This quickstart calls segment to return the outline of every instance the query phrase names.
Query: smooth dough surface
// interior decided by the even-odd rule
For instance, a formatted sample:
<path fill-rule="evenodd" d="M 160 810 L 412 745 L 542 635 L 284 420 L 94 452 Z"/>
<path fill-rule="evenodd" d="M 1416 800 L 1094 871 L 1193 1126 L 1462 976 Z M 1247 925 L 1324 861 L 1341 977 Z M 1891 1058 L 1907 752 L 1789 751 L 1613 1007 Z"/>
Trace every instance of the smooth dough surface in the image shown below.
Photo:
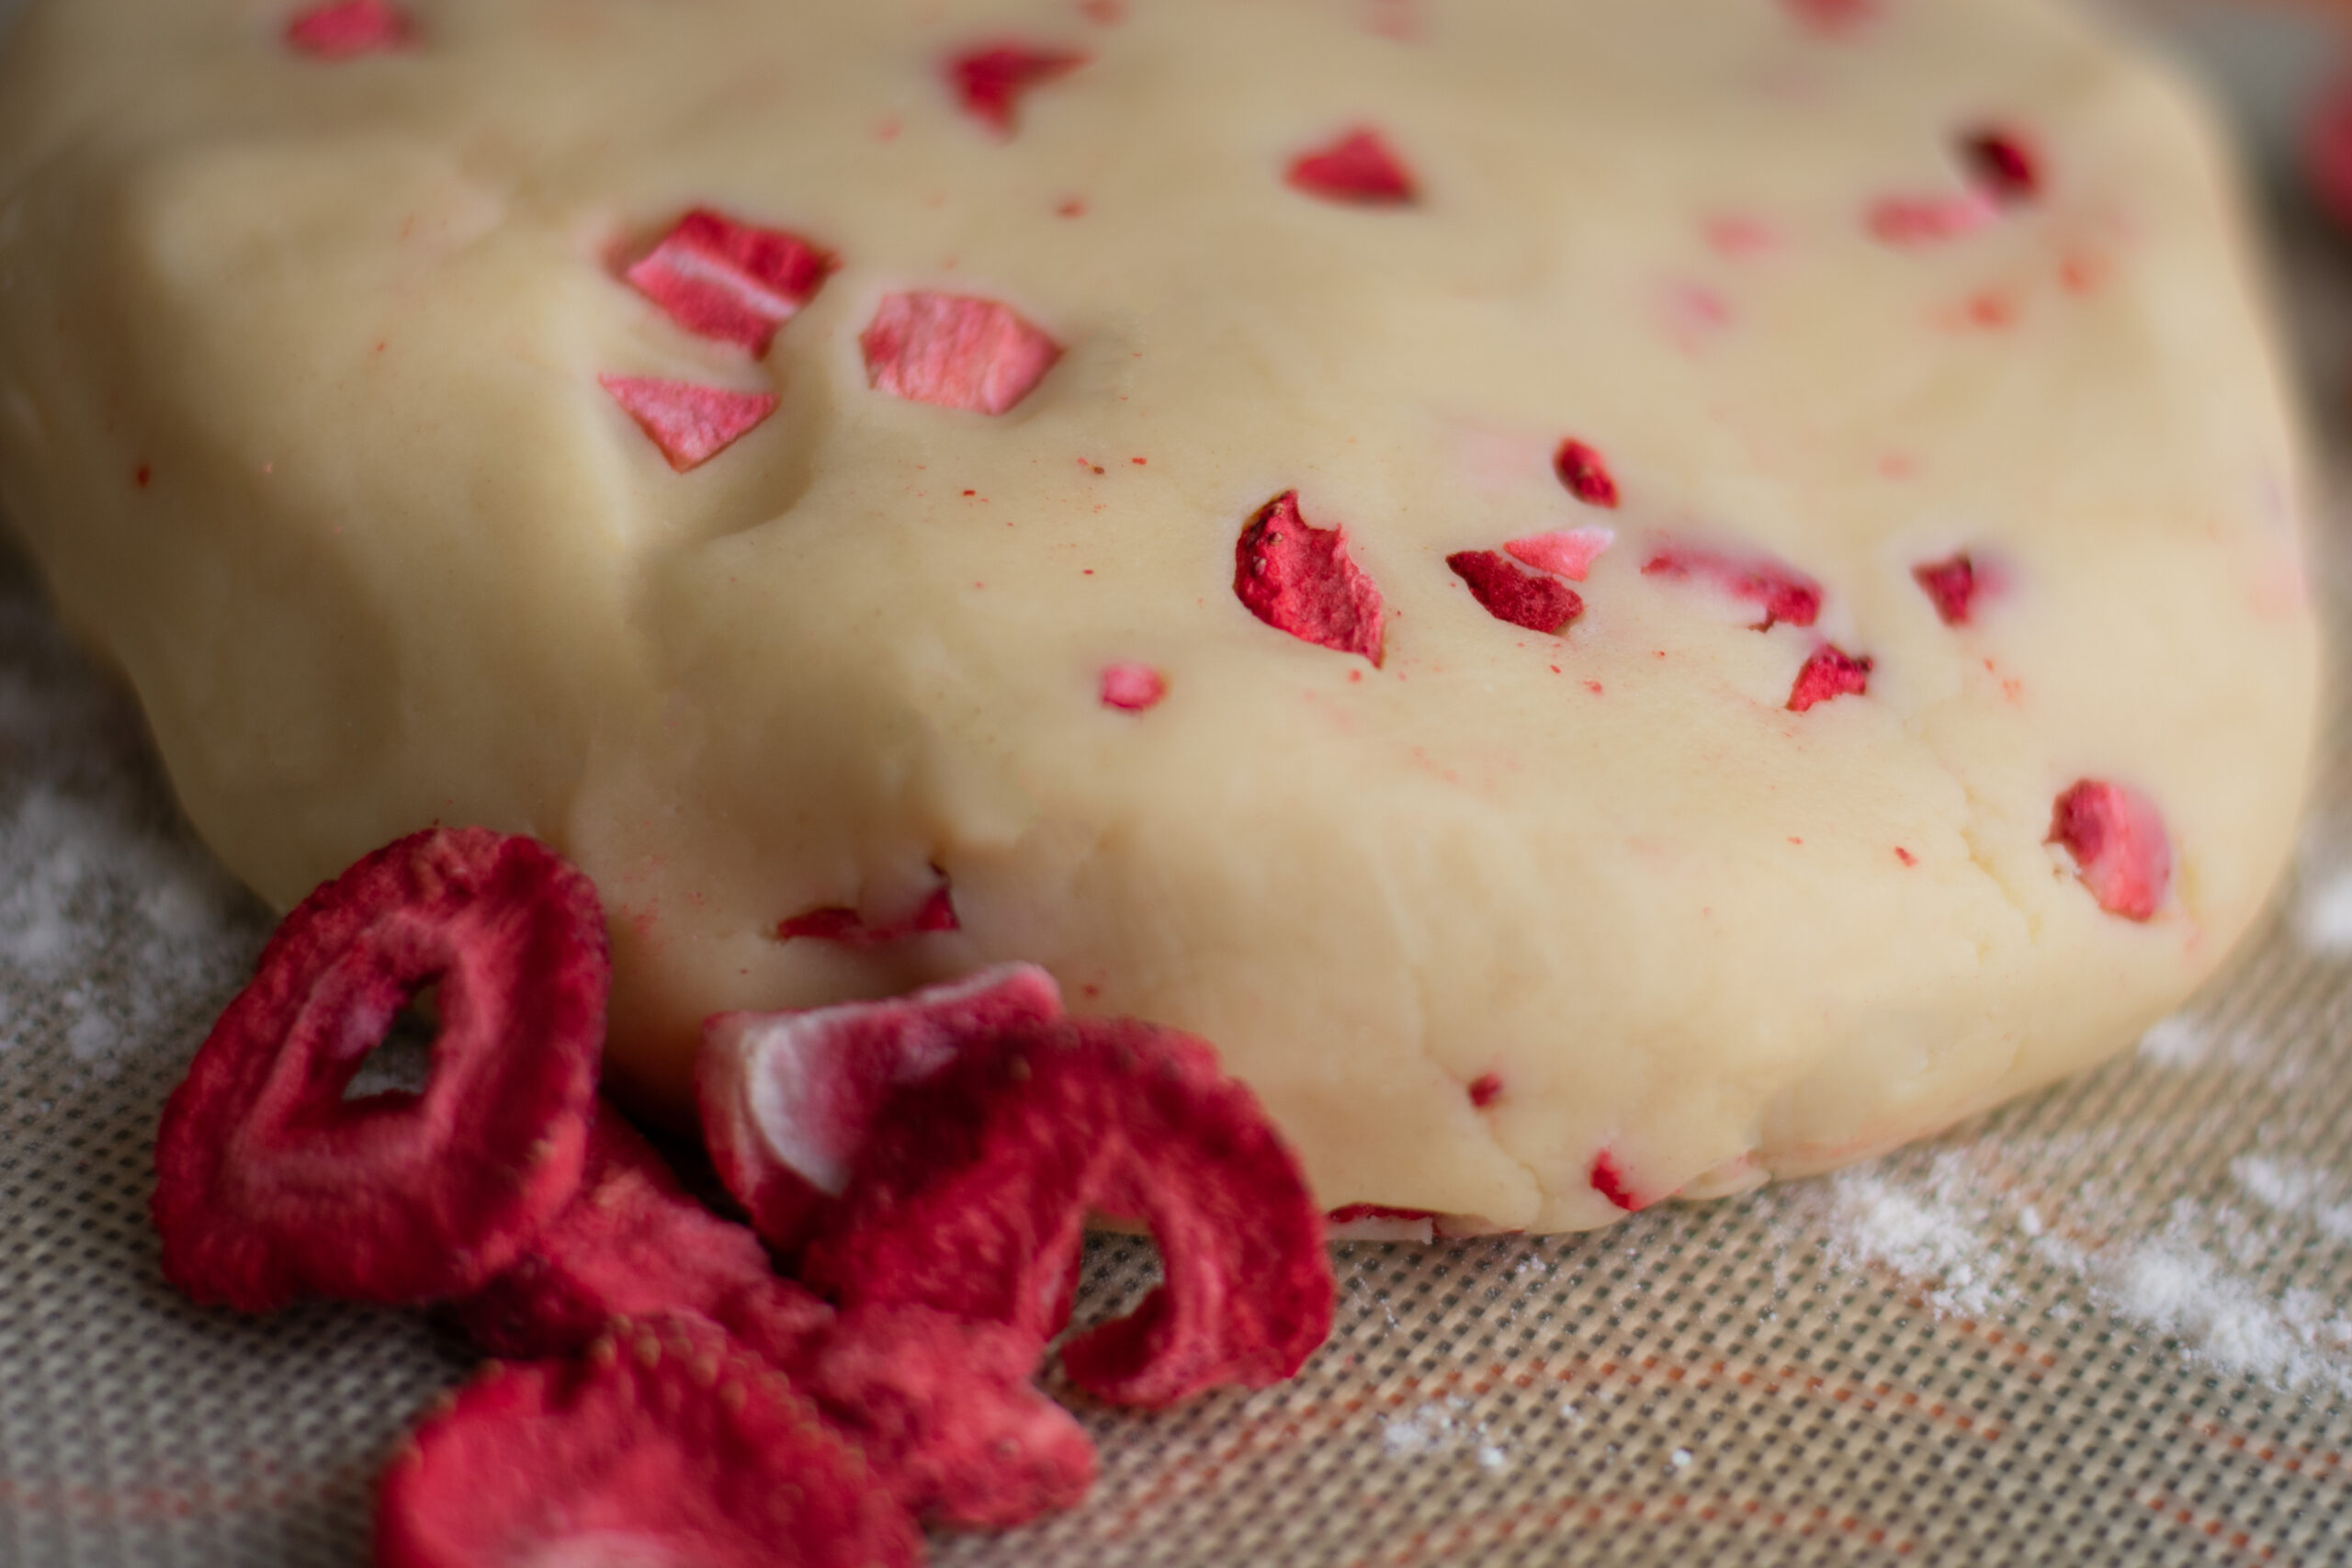
<path fill-rule="evenodd" d="M 2299 557 L 2300 458 L 2222 162 L 2199 111 L 2164 72 L 2046 0 L 414 0 L 402 48 L 334 62 L 288 48 L 288 8 L 253 0 L 41 0 L 0 66 L 0 499 L 73 621 L 136 685 L 188 813 L 231 866 L 281 906 L 373 846 L 437 818 L 536 833 L 580 862 L 614 911 L 614 1078 L 674 1107 L 704 1014 L 886 993 L 1011 958 L 1046 964 L 1080 1009 L 1145 1016 L 1204 1034 L 1276 1113 L 1328 1202 L 1435 1211 L 1455 1227 L 1587 1228 L 1641 1201 L 1723 1193 L 1879 1151 L 2101 1057 L 2180 1001 L 2246 931 L 2287 855 L 2307 759 L 2317 659 Z M 763 358 L 681 329 L 620 272 L 695 207 L 804 235 L 840 265 Z M 918 289 L 1004 302 L 1064 349 L 1027 397 L 995 417 L 895 397 L 870 384 L 859 337 L 886 296 Z M 1233 590 L 1241 527 L 1283 491 L 1376 581 L 1387 606 L 1379 666 L 1261 623 Z M 2154 919 L 2107 914 L 2051 834 L 2053 799 L 2083 777 L 2127 784 L 2161 812 L 2177 865 Z M 1445 558 L 1594 523 L 1615 530 L 1558 637 L 1487 615 Z M 598 379 L 616 375 L 775 394 L 775 413 L 693 472 L 677 473 Z M 1785 560 L 1825 590 L 1817 624 L 1755 629 L 1755 607 L 1644 565 L 1691 540 Z M 944 62 L 1003 41 L 1088 57 L 1020 96 L 1010 136 L 960 106 Z M 1295 158 L 1374 129 L 1417 184 L 1409 206 L 1329 201 L 1284 177 Z M 887 928 L 945 876 L 960 929 L 864 944 L 776 934 L 780 920 L 836 907 Z M 1996 125 L 2033 152 L 2035 189 L 1972 215 L 1965 138 Z M 1965 550 L 1993 581 L 1965 626 L 1945 625 L 1913 570 Z M 1797 670 L 1824 641 L 1872 661 L 1866 691 L 1790 711 Z M 1565 436 L 1602 454 L 1622 503 L 1588 506 L 1552 470 Z M 1167 682 L 1148 711 L 1105 705 L 1102 671 L 1134 661 Z"/>

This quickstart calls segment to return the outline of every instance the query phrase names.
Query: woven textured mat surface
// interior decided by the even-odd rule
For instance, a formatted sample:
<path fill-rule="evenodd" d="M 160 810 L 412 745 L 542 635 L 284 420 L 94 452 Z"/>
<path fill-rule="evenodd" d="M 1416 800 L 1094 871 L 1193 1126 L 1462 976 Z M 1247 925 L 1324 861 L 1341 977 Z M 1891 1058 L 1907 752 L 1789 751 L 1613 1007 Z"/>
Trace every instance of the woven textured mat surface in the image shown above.
<path fill-rule="evenodd" d="M 2281 1564 L 2352 1560 L 2352 706 L 2343 668 L 2301 866 L 2277 915 L 2220 984 L 2109 1068 L 1928 1145 L 1839 1177 L 1706 1207 L 1668 1207 L 1594 1236 L 1339 1249 L 1341 1308 L 1335 1338 L 1292 1386 L 1148 1417 L 1088 1410 L 1105 1474 L 1084 1510 L 1007 1537 L 936 1540 L 948 1565 L 1221 1564 L 2041 1562 Z M 311 1307 L 253 1320 L 190 1309 L 162 1285 L 144 1214 L 151 1133 L 164 1093 L 257 949 L 267 923 L 180 828 L 129 704 L 69 650 L 20 561 L 0 557 L 0 1564 L 351 1564 L 366 1559 L 371 1482 L 411 1419 L 474 1359 L 457 1335 L 424 1315 Z M 2352 423 L 2338 367 L 2352 365 L 2352 246 L 2290 210 L 2278 220 L 2290 314 L 2324 422 L 2338 430 L 2334 494 L 2352 497 Z M 1153 1280 L 1149 1247 L 1113 1238 L 1091 1252 L 1080 1316 L 1119 1310 Z M 2352 646 L 2352 512 L 2339 499 L 2323 516 L 2318 564 L 2338 650 Z"/>

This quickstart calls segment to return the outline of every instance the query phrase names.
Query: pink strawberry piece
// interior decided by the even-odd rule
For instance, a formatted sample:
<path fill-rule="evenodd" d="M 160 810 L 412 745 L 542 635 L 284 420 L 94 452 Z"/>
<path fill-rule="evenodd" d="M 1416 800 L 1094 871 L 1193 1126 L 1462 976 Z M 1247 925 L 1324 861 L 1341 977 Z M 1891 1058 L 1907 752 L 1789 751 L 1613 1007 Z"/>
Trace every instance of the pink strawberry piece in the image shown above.
<path fill-rule="evenodd" d="M 1628 1212 L 1637 1212 L 1646 1205 L 1635 1194 L 1625 1174 L 1611 1151 L 1604 1150 L 1595 1157 L 1589 1174 L 1589 1186 L 1619 1209 Z"/>
<path fill-rule="evenodd" d="M 1246 524 L 1238 542 L 1235 591 L 1244 606 L 1267 625 L 1308 643 L 1365 658 L 1377 668 L 1383 657 L 1383 599 L 1374 582 L 1349 558 L 1345 528 L 1317 529 L 1305 522 L 1295 490 L 1275 497 Z"/>
<path fill-rule="evenodd" d="M 401 49 L 411 41 L 413 28 L 403 12 L 385 0 L 336 0 L 298 13 L 286 25 L 283 34 L 286 44 L 296 52 L 322 61 L 339 62 Z"/>
<path fill-rule="evenodd" d="M 1873 662 L 1869 657 L 1852 657 L 1831 645 L 1825 645 L 1814 651 L 1800 669 L 1786 706 L 1791 711 L 1802 713 L 1819 704 L 1843 695 L 1865 694 Z"/>
<path fill-rule="evenodd" d="M 1502 553 L 1492 551 L 1461 551 L 1447 556 L 1446 564 L 1468 586 L 1474 597 L 1490 615 L 1506 623 L 1547 635 L 1560 635 L 1584 611 L 1582 597 L 1554 577 L 1525 570 Z"/>
<path fill-rule="evenodd" d="M 689 471 L 718 454 L 768 417 L 780 402 L 775 394 L 744 392 L 671 379 L 603 375 L 597 380 L 656 444 L 674 471 Z"/>
<path fill-rule="evenodd" d="M 2341 72 L 2314 96 L 2304 121 L 2301 141 L 2305 178 L 2322 208 L 2340 226 L 2352 228 L 2352 70 Z"/>
<path fill-rule="evenodd" d="M 1031 89 L 1071 73 L 1089 62 L 1090 56 L 1078 52 L 1035 48 L 1020 44 L 1004 44 L 967 52 L 950 61 L 945 72 L 964 110 L 1001 137 L 1010 137 L 1013 129 L 1018 100 Z"/>
<path fill-rule="evenodd" d="M 1468 1096 L 1474 1108 L 1484 1109 L 1491 1105 L 1501 1097 L 1505 1085 L 1499 1074 L 1489 1072 L 1473 1080 L 1467 1087 Z"/>
<path fill-rule="evenodd" d="M 1669 547 L 1656 551 L 1642 569 L 1645 575 L 1663 576 L 1675 580 L 1700 579 L 1738 601 L 1761 606 L 1765 618 L 1754 628 L 1760 631 L 1782 623 L 1803 627 L 1814 625 L 1824 597 L 1819 584 L 1779 560 L 1764 556 L 1741 556 L 1701 547 Z"/>
<path fill-rule="evenodd" d="M 797 1253 L 824 1202 L 841 1195 L 886 1103 L 899 1089 L 937 1076 L 963 1051 L 1062 1016 L 1062 998 L 1050 974 L 1032 964 L 1014 964 L 985 969 L 963 980 L 882 1001 L 849 1003 L 805 1011 L 718 1013 L 707 1021 L 695 1068 L 696 1095 L 706 1140 L 721 1182 L 744 1207 L 760 1236 L 785 1257 Z"/>
<path fill-rule="evenodd" d="M 951 887 L 944 881 L 910 914 L 880 924 L 869 925 L 856 909 L 840 906 L 824 907 L 780 920 L 775 932 L 779 941 L 807 939 L 826 941 L 858 949 L 878 947 L 917 935 L 961 930 L 959 918 L 955 910 Z"/>
<path fill-rule="evenodd" d="M 2103 910 L 2142 923 L 2153 918 L 2165 898 L 2172 874 L 2172 852 L 2162 816 L 2149 798 L 2130 787 L 2084 778 L 2057 796 L 2048 841 L 2064 847 L 2076 863 L 2079 877 Z"/>
<path fill-rule="evenodd" d="M 2030 201 L 2040 194 L 2041 184 L 2041 160 L 2030 144 L 2018 132 L 1994 127 L 1971 132 L 1961 140 L 1961 151 L 1973 184 L 2000 202 L 2012 205 Z"/>
<path fill-rule="evenodd" d="M 1585 581 L 1592 563 L 1615 542 L 1612 529 L 1595 525 L 1538 535 L 1507 542 L 1504 548 L 1511 557 L 1530 566 L 1577 581 Z"/>
<path fill-rule="evenodd" d="M 816 1409 L 779 1375 L 710 1324 L 686 1314 L 620 1322 L 583 1359 L 492 1366 L 419 1427 L 380 1482 L 375 1531 L 378 1568 L 523 1568 L 526 1564 L 601 1562 L 693 1563 L 704 1568 L 912 1568 L 923 1559 L 922 1542 L 912 1523 L 856 1454 L 821 1427 Z"/>
<path fill-rule="evenodd" d="M 1332 1242 L 1429 1242 L 1436 1239 L 1435 1214 L 1428 1211 L 1358 1202 L 1334 1210 L 1326 1216 L 1326 1239 Z"/>
<path fill-rule="evenodd" d="M 1931 600 L 1941 621 L 1948 626 L 1962 626 L 1970 623 L 1973 604 L 1983 585 L 1970 556 L 1963 551 L 1945 560 L 1923 564 L 1914 569 L 1912 576 Z"/>
<path fill-rule="evenodd" d="M 578 1188 L 594 1106 L 608 977 L 604 917 L 588 880 L 537 843 L 478 829 L 431 829 L 370 854 L 295 908 L 263 951 L 254 980 L 230 1003 L 166 1103 L 158 1137 L 152 1216 L 162 1239 L 164 1276 L 195 1301 L 264 1312 L 306 1296 L 412 1304 L 469 1293 L 511 1265 Z M 411 996 L 435 984 L 440 1021 L 424 1089 L 345 1099 L 345 1090 Z"/>
<path fill-rule="evenodd" d="M 1295 1157 L 1246 1088 L 1223 1077 L 1206 1043 L 1132 1020 L 1068 1019 L 999 1036 L 888 1101 L 841 1201 L 804 1256 L 804 1277 L 847 1310 L 917 1303 L 976 1322 L 1005 1324 L 1044 1340 L 1060 1324 L 1089 1213 L 1148 1224 L 1159 1244 L 1167 1279 L 1132 1315 L 1092 1329 L 1064 1345 L 1063 1367 L 1075 1384 L 1112 1403 L 1159 1408 L 1226 1382 L 1262 1387 L 1292 1375 L 1329 1331 L 1334 1293 L 1322 1223 Z"/>
<path fill-rule="evenodd" d="M 1039 1393 L 1031 1381 L 1046 1349 L 1044 1338 L 1002 1324 L 967 1322 L 927 1307 L 910 1305 L 855 1309 L 841 1315 L 815 1355 L 792 1369 L 793 1381 L 817 1401 L 831 1423 L 859 1448 L 904 1508 L 922 1519 L 963 1528 L 1004 1529 L 1077 1506 L 1091 1489 L 1098 1466 L 1093 1444 L 1067 1411 Z"/>
<path fill-rule="evenodd" d="M 1106 667 L 1101 675 L 1101 703 L 1105 706 L 1131 712 L 1146 711 L 1156 705 L 1165 695 L 1166 682 L 1160 672 L 1149 665 L 1135 662 L 1122 662 Z"/>
<path fill-rule="evenodd" d="M 1982 190 L 1972 189 L 1964 193 L 1927 197 L 1887 197 L 1871 204 L 1866 218 L 1871 233 L 1886 243 L 1905 247 L 1930 245 L 1962 238 L 1999 220 L 2000 205 Z"/>
<path fill-rule="evenodd" d="M 741 1333 L 782 1366 L 799 1359 L 805 1343 L 828 1326 L 833 1314 L 821 1301 L 777 1274 L 752 1230 L 717 1216 L 688 1194 L 662 1156 L 614 1111 L 605 1106 L 595 1122 L 579 1192 L 512 1266 L 482 1291 L 457 1303 L 456 1316 L 475 1342 L 498 1356 L 526 1358 L 575 1354 L 591 1345 L 616 1317 L 691 1310 Z"/>
<path fill-rule="evenodd" d="M 810 300 L 837 264 L 832 256 L 790 232 L 748 225 L 713 209 L 690 210 L 649 253 L 623 274 L 628 282 L 685 331 L 705 338 L 735 344 L 756 356 L 766 354 L 777 331 Z"/>
<path fill-rule="evenodd" d="M 1875 19 L 1879 13 L 1882 0 L 1783 0 L 1787 8 L 1802 25 L 1821 35 L 1834 37 L 1849 33 Z"/>
<path fill-rule="evenodd" d="M 1418 198 L 1412 174 L 1376 130 L 1365 128 L 1347 132 L 1327 147 L 1297 157 L 1290 165 L 1285 178 L 1294 188 L 1331 201 L 1357 205 L 1382 206 L 1408 205 Z"/>
<path fill-rule="evenodd" d="M 870 386 L 905 400 L 992 415 L 1003 414 L 1023 400 L 1058 359 L 1062 351 L 1053 339 L 1004 304 L 984 299 L 921 291 L 887 295 L 860 339 Z"/>
<path fill-rule="evenodd" d="M 1564 486 L 1579 500 L 1596 508 L 1615 509 L 1620 503 L 1620 491 L 1598 450 L 1578 439 L 1565 439 L 1555 452 L 1554 469 Z"/>

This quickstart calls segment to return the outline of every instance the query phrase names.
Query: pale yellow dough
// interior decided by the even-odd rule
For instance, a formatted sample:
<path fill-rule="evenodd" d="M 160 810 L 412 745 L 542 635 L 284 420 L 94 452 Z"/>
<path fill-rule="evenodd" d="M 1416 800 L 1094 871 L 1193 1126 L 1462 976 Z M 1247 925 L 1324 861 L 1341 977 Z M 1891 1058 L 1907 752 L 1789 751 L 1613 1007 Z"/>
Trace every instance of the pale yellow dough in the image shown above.
<path fill-rule="evenodd" d="M 1826 37 L 1775 0 L 416 0 L 412 49 L 337 64 L 297 58 L 278 39 L 289 8 L 255 0 L 40 0 L 0 73 L 0 498 L 72 620 L 135 684 L 188 813 L 231 866 L 282 906 L 369 848 L 436 818 L 538 834 L 591 873 L 614 915 L 613 1077 L 675 1107 L 704 1014 L 888 992 L 1012 958 L 1046 964 L 1080 1009 L 1148 1016 L 1211 1038 L 1298 1144 L 1321 1199 L 1441 1212 L 1452 1228 L 1578 1229 L 1618 1216 L 1590 1177 L 1604 1152 L 1640 1198 L 1721 1193 L 1879 1151 L 2100 1058 L 2182 1000 L 2254 919 L 2289 848 L 2311 734 L 2316 655 L 2298 555 L 2299 454 L 2215 138 L 2175 82 L 2075 16 L 2040 0 L 1885 0 L 1874 23 Z M 684 333 L 615 270 L 695 205 L 805 234 L 842 264 L 763 360 Z M 1068 350 L 1028 399 L 995 419 L 871 389 L 857 339 L 885 293 L 917 288 L 1002 299 Z M 1315 525 L 1340 523 L 1390 606 L 1384 666 L 1292 639 L 1252 617 L 1233 594 L 1236 536 L 1262 502 L 1293 488 Z M 2053 797 L 2082 776 L 2130 783 L 2162 810 L 2179 863 L 2172 896 L 2144 926 L 2101 911 L 2049 832 Z M 1618 531 L 1561 639 L 1484 614 L 1443 558 L 1593 522 Z M 2045 162 L 2041 196 L 1944 243 L 1889 244 L 1865 220 L 1873 201 L 1960 193 L 1959 135 L 2014 126 Z M 778 392 L 780 410 L 725 454 L 680 476 L 598 385 L 607 373 Z M 1751 630 L 1752 610 L 1640 569 L 1668 536 L 1773 552 L 1827 590 L 1819 626 Z M 958 109 L 940 62 L 1005 38 L 1085 52 L 1091 62 L 1024 97 L 1009 140 Z M 1368 124 L 1412 165 L 1422 199 L 1401 210 L 1334 205 L 1285 184 L 1290 159 Z M 837 904 L 883 921 L 920 903 L 941 868 L 963 929 L 867 949 L 774 936 L 780 919 Z M 1911 569 L 1966 547 L 2008 580 L 1965 628 L 1942 625 Z M 1822 637 L 1876 660 L 1867 694 L 1787 712 L 1795 671 Z M 1595 445 L 1624 491 L 1613 513 L 1579 504 L 1548 463 L 1566 434 Z M 1127 660 L 1164 672 L 1167 698 L 1144 714 L 1102 705 L 1100 672 Z"/>

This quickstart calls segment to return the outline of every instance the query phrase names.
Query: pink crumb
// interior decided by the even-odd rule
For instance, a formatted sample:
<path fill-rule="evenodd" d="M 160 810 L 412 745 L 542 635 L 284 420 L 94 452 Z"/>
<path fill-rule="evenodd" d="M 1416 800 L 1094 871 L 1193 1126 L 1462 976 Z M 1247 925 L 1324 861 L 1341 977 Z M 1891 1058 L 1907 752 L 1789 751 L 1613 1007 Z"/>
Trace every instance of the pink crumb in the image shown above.
<path fill-rule="evenodd" d="M 287 23 L 282 35 L 288 47 L 311 59 L 336 62 L 401 49 L 413 41 L 413 28 L 406 14 L 385 0 L 338 0 L 300 11 Z"/>
<path fill-rule="evenodd" d="M 2065 848 L 2077 863 L 2079 877 L 2103 910 L 2141 923 L 2152 919 L 2166 896 L 2172 871 L 2172 854 L 2162 816 L 2148 798 L 2130 787 L 2085 778 L 2070 787 L 2056 798 L 2048 841 Z"/>
<path fill-rule="evenodd" d="M 1014 128 L 1016 108 L 1020 98 L 1032 89 L 1067 74 L 1089 62 L 1084 53 L 1006 43 L 969 51 L 949 61 L 945 73 L 964 110 L 1001 137 L 1010 137 Z"/>
<path fill-rule="evenodd" d="M 1580 439 L 1564 439 L 1554 455 L 1554 468 L 1562 484 L 1581 502 L 1595 507 L 1612 510 L 1620 504 L 1620 491 L 1599 451 Z"/>
<path fill-rule="evenodd" d="M 1250 519 L 1238 540 L 1235 592 L 1245 607 L 1265 624 L 1306 642 L 1365 658 L 1376 668 L 1383 657 L 1383 598 L 1373 580 L 1350 559 L 1344 528 L 1318 529 L 1306 523 L 1294 490 L 1275 497 Z"/>
<path fill-rule="evenodd" d="M 1589 1171 L 1589 1183 L 1593 1189 L 1616 1207 L 1627 1212 L 1638 1212 L 1645 1205 L 1634 1194 L 1629 1182 L 1611 1152 L 1604 1150 L 1596 1156 Z"/>
<path fill-rule="evenodd" d="M 1886 243 L 1908 248 L 1947 242 L 1966 236 L 1997 220 L 2001 213 L 1998 204 L 1983 191 L 1973 189 L 1959 195 L 1926 197 L 1887 197 L 1871 202 L 1867 213 L 1867 226 L 1873 235 Z"/>
<path fill-rule="evenodd" d="M 1656 550 L 1642 569 L 1644 575 L 1701 580 L 1737 601 L 1760 605 L 1765 618 L 1754 628 L 1761 631 L 1781 623 L 1802 627 L 1813 626 L 1824 601 L 1820 584 L 1780 560 L 1766 555 L 1738 555 L 1701 547 L 1668 546 Z"/>
<path fill-rule="evenodd" d="M 896 920 L 869 926 L 855 909 L 839 906 L 821 908 L 779 921 L 774 935 L 782 942 L 801 939 L 827 941 L 855 949 L 875 947 L 921 934 L 959 931 L 961 925 L 953 905 L 951 888 L 944 880 L 911 914 Z"/>
<path fill-rule="evenodd" d="M 1500 1098 L 1503 1091 L 1503 1080 L 1498 1073 L 1489 1072 L 1473 1080 L 1467 1087 L 1468 1097 L 1474 1108 L 1482 1109 L 1488 1107 Z"/>
<path fill-rule="evenodd" d="M 745 392 L 663 378 L 602 375 L 597 381 L 655 443 L 674 471 L 687 472 L 716 456 L 771 415 L 780 401 L 775 394 Z"/>
<path fill-rule="evenodd" d="M 1361 127 L 1347 133 L 1325 148 L 1300 155 L 1290 164 L 1285 179 L 1295 189 L 1332 201 L 1358 205 L 1406 205 L 1417 199 L 1416 185 L 1409 171 L 1376 130 Z"/>
<path fill-rule="evenodd" d="M 1944 560 L 1922 564 L 1913 570 L 1913 577 L 1932 602 L 1941 621 L 1948 626 L 1962 626 L 1970 623 L 1973 604 L 1984 584 L 1968 553 L 1963 551 Z"/>
<path fill-rule="evenodd" d="M 1614 531 L 1596 525 L 1582 527 L 1538 535 L 1506 542 L 1504 548 L 1510 556 L 1530 566 L 1577 581 L 1585 581 L 1592 563 L 1614 543 Z"/>
<path fill-rule="evenodd" d="M 1062 355 L 1056 342 L 1009 307 L 990 299 L 923 291 L 886 295 L 860 340 L 870 386 L 908 400 L 994 415 L 1008 412 L 1030 393 Z"/>
<path fill-rule="evenodd" d="M 1902 846 L 1895 846 L 1893 852 L 1905 867 L 1915 867 L 1917 863 L 1917 857 Z"/>
<path fill-rule="evenodd" d="M 1785 8 L 1800 25 L 1821 36 L 1837 37 L 1849 34 L 1876 18 L 1880 11 L 1880 0 L 1781 0 Z"/>
<path fill-rule="evenodd" d="M 808 303 L 837 264 L 830 254 L 790 232 L 745 223 L 712 209 L 689 210 L 650 252 L 623 273 L 626 280 L 689 333 L 736 344 L 756 356 L 765 355 L 778 329 Z"/>
<path fill-rule="evenodd" d="M 1142 712 L 1155 706 L 1166 694 L 1166 681 L 1159 671 L 1149 665 L 1137 662 L 1120 662 L 1106 667 L 1102 673 L 1100 690 L 1102 705 L 1129 712 Z"/>
<path fill-rule="evenodd" d="M 1779 248 L 1781 239 L 1778 231 L 1767 221 L 1744 214 L 1723 214 L 1707 220 L 1703 228 L 1707 242 L 1718 254 L 1730 258 L 1751 258 L 1768 254 Z"/>
<path fill-rule="evenodd" d="M 1873 662 L 1869 657 L 1852 657 L 1833 646 L 1825 644 L 1809 657 L 1798 673 L 1786 705 L 1789 711 L 1802 713 L 1819 704 L 1843 695 L 1865 694 Z"/>

